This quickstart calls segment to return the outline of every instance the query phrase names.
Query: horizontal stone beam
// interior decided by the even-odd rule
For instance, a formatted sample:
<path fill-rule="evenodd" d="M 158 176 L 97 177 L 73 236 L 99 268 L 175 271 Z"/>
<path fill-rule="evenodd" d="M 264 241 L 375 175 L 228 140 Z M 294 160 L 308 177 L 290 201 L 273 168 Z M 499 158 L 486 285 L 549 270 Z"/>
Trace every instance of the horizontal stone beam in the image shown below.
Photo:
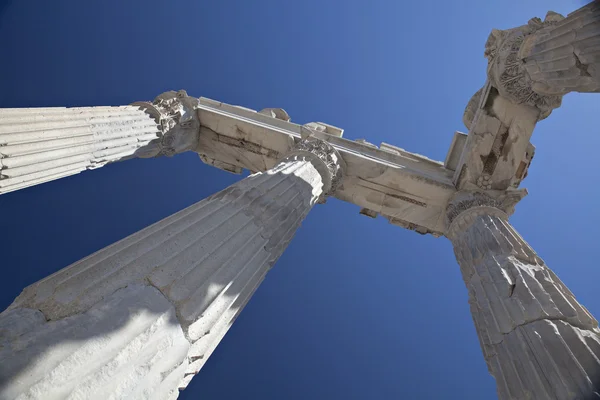
<path fill-rule="evenodd" d="M 199 98 L 198 115 L 201 126 L 197 151 L 204 162 L 233 173 L 240 173 L 245 169 L 255 172 L 269 170 L 293 145 L 295 139 L 311 135 L 328 142 L 339 152 L 347 165 L 346 177 L 342 186 L 336 192 L 334 197 L 369 210 L 370 216 L 381 215 L 392 223 L 424 234 L 429 233 L 439 237 L 444 231 L 444 213 L 448 201 L 455 192 L 455 187 L 452 182 L 453 171 L 446 168 L 444 164 L 384 143 L 379 148 L 363 140 L 353 141 L 341 137 L 342 130 L 322 123 L 312 123 L 301 125 L 290 122 L 287 113 L 283 114 L 286 118 L 278 118 L 275 113 L 264 113 L 203 98 Z"/>

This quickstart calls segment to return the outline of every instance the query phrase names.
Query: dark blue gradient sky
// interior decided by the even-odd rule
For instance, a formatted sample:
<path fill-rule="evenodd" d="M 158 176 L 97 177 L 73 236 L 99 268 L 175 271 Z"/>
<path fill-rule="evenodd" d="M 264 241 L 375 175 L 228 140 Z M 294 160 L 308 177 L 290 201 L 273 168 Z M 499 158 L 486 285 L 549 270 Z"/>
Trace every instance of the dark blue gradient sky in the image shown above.
<path fill-rule="evenodd" d="M 292 1 L 22 0 L 0 5 L 0 107 L 116 105 L 151 99 L 167 89 L 186 89 L 189 94 L 253 108 L 284 107 L 295 122 L 323 121 L 344 128 L 346 138 L 365 138 L 376 144 L 384 141 L 443 161 L 454 131 L 465 130 L 460 119 L 468 99 L 485 82 L 484 44 L 491 29 L 514 27 L 551 9 L 565 14 L 584 4 L 580 1 L 400 1 L 310 0 Z M 291 244 L 206 365 L 179 398 L 210 400 L 251 399 L 444 399 L 495 399 L 495 383 L 487 372 L 469 312 L 467 294 L 449 241 L 418 234 L 358 215 L 358 207 L 332 200 L 313 209 Z M 0 197 L 0 309 L 6 308 L 25 286 L 93 252 L 234 183 L 240 177 L 206 166 L 192 153 L 170 158 L 127 161 Z M 525 184 L 531 194 L 519 204 L 512 222 L 592 313 L 600 317 L 598 234 L 600 224 L 597 153 L 600 143 L 600 95 L 567 95 L 562 106 L 538 126 L 532 140 L 538 151 Z"/>

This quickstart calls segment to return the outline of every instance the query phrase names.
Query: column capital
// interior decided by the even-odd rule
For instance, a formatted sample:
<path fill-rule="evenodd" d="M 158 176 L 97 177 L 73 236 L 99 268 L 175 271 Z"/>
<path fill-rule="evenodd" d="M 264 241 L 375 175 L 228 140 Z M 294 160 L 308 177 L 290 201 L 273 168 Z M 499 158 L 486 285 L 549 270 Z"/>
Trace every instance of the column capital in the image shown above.
<path fill-rule="evenodd" d="M 324 200 L 324 196 L 330 195 L 335 192 L 342 183 L 346 167 L 345 162 L 335 148 L 325 141 L 314 137 L 308 137 L 303 139 L 299 139 L 291 150 L 282 161 L 294 159 L 301 157 L 311 162 L 321 176 L 323 183 L 321 201 Z"/>
<path fill-rule="evenodd" d="M 533 18 L 525 25 L 510 29 L 504 30 L 493 29 L 486 42 L 484 55 L 488 60 L 487 74 L 493 85 L 498 91 L 500 95 L 508 99 L 515 104 L 523 104 L 535 107 L 540 110 L 539 121 L 549 116 L 553 109 L 560 107 L 562 99 L 562 94 L 554 95 L 539 90 L 540 86 L 531 77 L 523 59 L 524 53 L 536 37 L 542 34 L 545 29 L 555 25 L 565 17 L 561 15 L 550 11 L 543 22 L 540 18 Z"/>
<path fill-rule="evenodd" d="M 197 147 L 200 125 L 197 109 L 199 105 L 199 98 L 189 97 L 184 89 L 177 91 L 168 91 L 158 96 L 151 102 L 136 102 L 132 104 L 140 107 L 155 119 L 162 134 L 161 138 L 154 142 L 154 146 L 148 146 L 139 157 L 147 158 L 164 155 L 170 157 L 176 154 L 189 150 L 193 150 Z"/>
<path fill-rule="evenodd" d="M 455 194 L 450 200 L 446 208 L 446 236 L 452 238 L 455 234 L 468 228 L 478 215 L 492 215 L 505 220 L 514 212 L 514 207 L 528 192 L 524 189 L 519 190 L 511 190 L 496 198 L 480 192 L 460 191 Z"/>

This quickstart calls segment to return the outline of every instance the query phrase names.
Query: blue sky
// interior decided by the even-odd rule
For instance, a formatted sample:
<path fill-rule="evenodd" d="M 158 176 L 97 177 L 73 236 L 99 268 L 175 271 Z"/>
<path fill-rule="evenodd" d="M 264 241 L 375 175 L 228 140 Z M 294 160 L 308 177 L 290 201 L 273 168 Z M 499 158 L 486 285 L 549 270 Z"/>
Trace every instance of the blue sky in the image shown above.
<path fill-rule="evenodd" d="M 22 0 L 0 4 L 0 107 L 116 105 L 151 99 L 167 89 L 186 89 L 189 94 L 253 108 L 283 107 L 296 122 L 322 121 L 344 128 L 347 139 L 365 138 L 376 145 L 383 141 L 443 161 L 454 131 L 464 129 L 461 118 L 469 97 L 485 82 L 484 44 L 491 29 L 516 27 L 551 10 L 567 14 L 585 3 L 581 1 L 537 0 L 403 2 L 338 0 L 275 1 L 109 0 Z M 496 399 L 494 380 L 488 375 L 469 312 L 467 293 L 449 241 L 421 235 L 358 214 L 358 207 L 333 200 L 312 210 L 291 244 L 201 372 L 179 398 L 184 399 Z M 224 188 L 241 178 L 204 165 L 196 155 L 190 153 L 171 158 L 127 161 L 0 197 L 0 234 L 1 252 L 0 309 L 6 308 L 23 287 L 87 255 Z M 594 315 L 600 316 L 597 228 L 600 224 L 597 154 L 600 143 L 600 95 L 568 94 L 552 116 L 538 125 L 532 140 L 538 151 L 524 185 L 531 194 L 518 205 L 512 223 Z"/>

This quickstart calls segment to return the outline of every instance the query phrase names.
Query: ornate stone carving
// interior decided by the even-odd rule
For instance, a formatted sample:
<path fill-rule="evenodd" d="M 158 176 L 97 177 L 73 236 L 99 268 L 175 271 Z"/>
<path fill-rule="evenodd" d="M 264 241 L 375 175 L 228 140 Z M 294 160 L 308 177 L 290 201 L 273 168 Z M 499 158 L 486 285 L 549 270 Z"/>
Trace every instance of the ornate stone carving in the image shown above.
<path fill-rule="evenodd" d="M 524 189 L 518 190 L 508 190 L 503 194 L 495 198 L 480 192 L 461 191 L 455 194 L 448 204 L 446 210 L 447 229 L 446 234 L 450 238 L 460 231 L 468 227 L 469 225 L 477 215 L 490 214 L 506 219 L 514 212 L 514 207 L 528 192 Z"/>
<path fill-rule="evenodd" d="M 343 180 L 345 164 L 338 152 L 329 144 L 325 141 L 312 137 L 308 137 L 297 142 L 292 150 L 284 159 L 289 159 L 292 157 L 302 156 L 307 157 L 319 172 L 323 180 L 323 196 L 331 194 L 340 186 Z"/>
<path fill-rule="evenodd" d="M 447 205 L 446 212 L 446 216 L 449 227 L 459 215 L 475 207 L 485 207 L 494 208 L 503 211 L 501 207 L 501 202 L 491 197 L 479 192 L 458 192 Z"/>
<path fill-rule="evenodd" d="M 159 125 L 162 134 L 161 138 L 154 142 L 149 146 L 138 153 L 139 157 L 170 156 L 186 151 L 195 150 L 197 146 L 200 124 L 197 113 L 199 102 L 197 98 L 188 96 L 185 90 L 166 92 L 156 97 L 152 103 L 144 102 L 137 102 L 133 104 L 144 108 L 149 114 L 153 116 Z"/>
<path fill-rule="evenodd" d="M 479 177 L 476 182 L 478 187 L 484 190 L 490 190 L 492 187 L 492 183 L 491 178 L 489 175 L 485 174 Z"/>
<path fill-rule="evenodd" d="M 549 12 L 545 19 L 543 28 L 526 37 L 519 52 L 519 56 L 532 81 L 533 90 L 539 94 L 552 95 L 563 95 L 570 92 L 600 92 L 600 48 L 598 44 L 600 37 L 600 2 L 593 1 L 585 6 L 571 13 L 565 18 L 558 14 Z"/>
<path fill-rule="evenodd" d="M 533 89 L 533 83 L 525 67 L 524 63 L 519 56 L 519 52 L 526 38 L 541 29 L 554 25 L 563 17 L 555 13 L 549 13 L 544 21 L 538 18 L 532 18 L 527 24 L 516 28 L 505 30 L 492 30 L 485 45 L 485 55 L 488 60 L 488 76 L 500 94 L 517 104 L 524 104 L 538 108 L 541 113 L 539 119 L 543 119 L 549 116 L 552 110 L 559 107 L 561 103 L 562 96 L 538 94 Z"/>

